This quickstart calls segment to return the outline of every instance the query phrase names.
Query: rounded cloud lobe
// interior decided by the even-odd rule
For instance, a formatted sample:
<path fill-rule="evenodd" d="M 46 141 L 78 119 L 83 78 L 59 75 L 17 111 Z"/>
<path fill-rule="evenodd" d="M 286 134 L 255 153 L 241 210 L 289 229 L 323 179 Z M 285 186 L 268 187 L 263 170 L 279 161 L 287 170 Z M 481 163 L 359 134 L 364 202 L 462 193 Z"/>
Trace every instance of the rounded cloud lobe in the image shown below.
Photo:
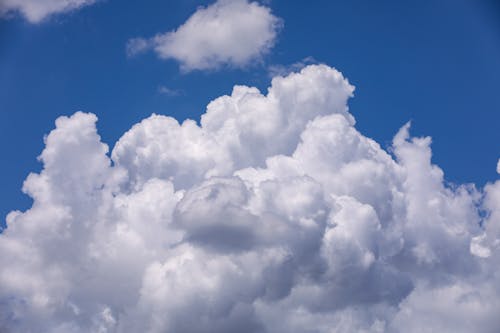
<path fill-rule="evenodd" d="M 216 69 L 222 66 L 244 67 L 254 61 L 258 61 L 273 46 L 278 32 L 282 24 L 282 20 L 272 15 L 270 8 L 266 7 L 255 2 L 249 2 L 245 0 L 220 0 L 209 6 L 200 8 L 183 24 L 173 31 L 157 35 L 151 39 L 133 38 L 127 42 L 127 54 L 132 55 L 148 49 L 153 49 L 161 59 L 173 59 L 179 62 L 183 71 Z"/>
<path fill-rule="evenodd" d="M 355 90 L 337 70 L 324 65 L 312 65 L 285 77 L 275 77 L 266 95 L 255 88 L 235 85 L 231 95 L 219 97 L 209 104 L 200 125 L 190 119 L 180 124 L 171 117 L 154 115 L 137 124 L 121 137 L 108 158 L 108 147 L 101 142 L 95 126 L 96 116 L 80 112 L 57 120 L 55 129 L 45 138 L 46 146 L 39 159 L 45 164 L 42 172 L 28 176 L 22 189 L 35 200 L 27 212 L 12 211 L 7 218 L 8 227 L 0 236 L 0 331 L 13 332 L 403 332 L 441 331 L 466 332 L 494 332 L 500 325 L 497 311 L 500 306 L 500 180 L 480 190 L 471 185 L 447 186 L 441 169 L 431 163 L 431 138 L 412 138 L 407 123 L 396 135 L 389 153 L 356 130 L 354 117 L 348 112 L 347 102 Z"/>

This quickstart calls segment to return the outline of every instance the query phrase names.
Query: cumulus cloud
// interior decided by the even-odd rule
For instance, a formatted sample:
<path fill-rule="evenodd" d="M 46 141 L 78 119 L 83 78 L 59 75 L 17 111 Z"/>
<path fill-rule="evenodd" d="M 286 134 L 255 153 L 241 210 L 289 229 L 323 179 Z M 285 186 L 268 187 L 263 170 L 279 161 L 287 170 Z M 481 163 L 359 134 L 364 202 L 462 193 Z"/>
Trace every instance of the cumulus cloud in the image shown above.
<path fill-rule="evenodd" d="M 165 33 L 158 34 L 151 38 L 133 38 L 128 41 L 126 49 L 129 56 L 153 49 L 161 59 L 173 59 L 179 62 L 183 71 L 216 69 L 222 66 L 242 67 L 259 60 L 268 52 L 275 42 L 276 37 L 283 21 L 272 14 L 269 7 L 245 0 L 219 0 L 208 7 L 201 7 L 184 23 L 175 30 Z"/>
<path fill-rule="evenodd" d="M 80 112 L 57 120 L 55 129 L 45 138 L 46 146 L 39 158 L 44 165 L 42 172 L 29 175 L 22 189 L 35 200 L 26 212 L 14 211 L 7 216 L 7 228 L 0 236 L 0 330 L 8 332 L 376 332 L 496 332 L 499 326 L 500 287 L 500 181 L 490 183 L 480 190 L 471 185 L 446 185 L 443 171 L 432 163 L 431 138 L 411 137 L 409 122 L 398 131 L 388 152 L 358 131 L 346 104 L 355 89 L 338 71 L 325 65 L 310 65 L 295 73 L 274 78 L 266 94 L 253 87 L 235 86 L 231 94 L 210 101 L 199 125 L 191 119 L 180 123 L 170 117 L 154 115 L 133 126 L 117 143 L 109 155 L 96 130 L 97 116 Z"/>
<path fill-rule="evenodd" d="M 11 14 L 17 12 L 21 14 L 31 23 L 39 23 L 45 19 L 55 14 L 66 13 L 94 3 L 98 0 L 2 0 L 0 3 L 0 16 L 10 15 Z"/>

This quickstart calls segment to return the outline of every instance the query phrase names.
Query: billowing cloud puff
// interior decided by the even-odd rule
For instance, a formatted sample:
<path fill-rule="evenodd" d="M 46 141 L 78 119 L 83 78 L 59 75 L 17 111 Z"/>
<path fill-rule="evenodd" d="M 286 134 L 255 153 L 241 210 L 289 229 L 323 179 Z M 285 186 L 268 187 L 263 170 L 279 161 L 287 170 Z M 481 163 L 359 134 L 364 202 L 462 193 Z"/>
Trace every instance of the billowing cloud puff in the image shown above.
<path fill-rule="evenodd" d="M 72 11 L 85 6 L 95 3 L 97 0 L 2 0 L 0 3 L 0 15 L 6 15 L 15 12 L 19 12 L 31 23 L 38 23 L 52 15 Z"/>
<path fill-rule="evenodd" d="M 212 5 L 205 7 L 200 7 L 186 22 L 173 31 L 157 35 L 151 39 L 137 38 L 130 39 L 127 44 L 127 54 L 132 55 L 152 48 L 160 58 L 177 60 L 184 71 L 214 69 L 222 66 L 243 67 L 254 61 L 259 60 L 273 46 L 278 31 L 282 25 L 282 20 L 273 15 L 269 8 L 254 2 L 250 2 L 246 0 L 219 0 Z"/>
<path fill-rule="evenodd" d="M 275 77 L 266 95 L 251 87 L 235 86 L 231 94 L 211 101 L 199 124 L 189 119 L 180 124 L 171 117 L 153 115 L 134 126 L 118 141 L 110 154 L 96 131 L 94 114 L 79 113 L 56 120 L 56 128 L 45 138 L 46 147 L 40 156 L 45 168 L 38 174 L 32 174 L 26 179 L 23 190 L 35 200 L 32 207 L 25 212 L 13 211 L 7 216 L 7 228 L 0 236 L 0 331 L 5 332 L 436 332 L 496 332 L 500 326 L 500 180 L 478 190 L 472 185 L 447 185 L 442 170 L 431 163 L 431 138 L 411 138 L 408 123 L 398 131 L 388 152 L 356 130 L 354 117 L 348 112 L 347 102 L 355 90 L 337 70 L 324 65 L 312 65 L 285 77 Z"/>

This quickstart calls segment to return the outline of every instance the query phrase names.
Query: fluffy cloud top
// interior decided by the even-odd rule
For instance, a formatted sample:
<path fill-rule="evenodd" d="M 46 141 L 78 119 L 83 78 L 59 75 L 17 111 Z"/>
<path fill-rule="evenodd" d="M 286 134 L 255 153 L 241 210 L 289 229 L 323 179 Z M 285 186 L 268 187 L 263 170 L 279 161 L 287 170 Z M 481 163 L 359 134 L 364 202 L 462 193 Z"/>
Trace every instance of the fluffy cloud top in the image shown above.
<path fill-rule="evenodd" d="M 389 153 L 356 130 L 355 122 L 346 105 L 354 89 L 338 71 L 325 65 L 313 65 L 284 77 L 275 77 L 266 95 L 251 87 L 235 86 L 231 94 L 210 102 L 200 124 L 188 119 L 181 124 L 171 117 L 153 115 L 132 127 L 116 144 L 109 157 L 107 147 L 96 132 L 96 116 L 80 112 L 57 120 L 56 127 L 46 138 L 46 146 L 40 157 L 45 168 L 27 178 L 23 190 L 35 200 L 32 207 L 24 212 L 14 211 L 7 216 L 8 227 L 0 237 L 0 331 L 11 332 L 412 332 L 496 332 L 500 326 L 500 180 L 478 189 L 471 185 L 446 186 L 442 170 L 431 163 L 431 138 L 411 138 L 408 123 L 396 135 Z"/>
<path fill-rule="evenodd" d="M 157 35 L 151 39 L 137 38 L 129 40 L 127 47 L 128 54 L 132 55 L 151 48 L 155 51 L 160 58 L 177 60 L 184 71 L 213 69 L 224 66 L 244 67 L 253 61 L 258 60 L 273 46 L 278 31 L 283 22 L 274 16 L 269 8 L 254 2 L 249 2 L 245 0 L 219 0 L 208 7 L 201 7 L 183 24 L 173 31 Z"/>
<path fill-rule="evenodd" d="M 38 23 L 52 15 L 71 11 L 96 2 L 96 0 L 2 0 L 0 3 L 0 16 L 9 14 L 13 12 L 19 12 L 31 23 Z"/>

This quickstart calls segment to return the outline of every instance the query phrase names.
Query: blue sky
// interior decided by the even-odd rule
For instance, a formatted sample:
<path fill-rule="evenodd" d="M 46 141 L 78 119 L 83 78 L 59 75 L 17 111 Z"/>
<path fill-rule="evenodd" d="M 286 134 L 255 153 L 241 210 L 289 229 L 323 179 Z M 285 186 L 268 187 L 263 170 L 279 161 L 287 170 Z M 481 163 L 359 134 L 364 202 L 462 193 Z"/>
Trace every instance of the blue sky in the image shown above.
<path fill-rule="evenodd" d="M 65 332 L 240 333 L 423 332 L 496 332 L 500 326 L 500 139 L 500 6 L 496 0 L 342 1 L 240 0 L 180 1 L 73 0 L 0 0 L 0 216 L 0 332 Z"/>
<path fill-rule="evenodd" d="M 170 115 L 180 120 L 187 118 L 199 119 L 209 101 L 218 96 L 229 93 L 234 84 L 245 84 L 265 90 L 270 81 L 268 70 L 271 65 L 289 65 L 308 57 L 337 68 L 356 86 L 355 97 L 350 102 L 350 110 L 357 120 L 357 129 L 387 147 L 396 131 L 408 120 L 413 120 L 413 134 L 433 136 L 433 161 L 443 168 L 449 181 L 484 183 L 495 178 L 495 164 L 500 152 L 500 87 L 500 6 L 494 1 L 445 0 L 441 1 L 317 1 L 305 7 L 302 1 L 273 0 L 268 3 L 273 13 L 285 21 L 275 45 L 262 61 L 243 69 L 229 68 L 217 71 L 180 72 L 177 61 L 160 59 L 152 52 L 128 58 L 124 49 L 129 38 L 150 36 L 177 28 L 201 5 L 208 5 L 210 1 L 170 1 L 150 0 L 146 2 L 106 0 L 64 15 L 58 15 L 37 24 L 31 24 L 19 16 L 0 20 L 0 142 L 2 154 L 0 192 L 0 215 L 5 216 L 10 210 L 28 208 L 31 200 L 21 192 L 22 183 L 29 172 L 38 171 L 41 167 L 35 158 L 43 149 L 43 138 L 53 127 L 55 118 L 80 110 L 94 113 L 99 117 L 98 128 L 103 140 L 112 147 L 119 137 L 134 124 L 153 113 Z M 177 91 L 176 97 L 158 92 L 161 86 Z"/>

